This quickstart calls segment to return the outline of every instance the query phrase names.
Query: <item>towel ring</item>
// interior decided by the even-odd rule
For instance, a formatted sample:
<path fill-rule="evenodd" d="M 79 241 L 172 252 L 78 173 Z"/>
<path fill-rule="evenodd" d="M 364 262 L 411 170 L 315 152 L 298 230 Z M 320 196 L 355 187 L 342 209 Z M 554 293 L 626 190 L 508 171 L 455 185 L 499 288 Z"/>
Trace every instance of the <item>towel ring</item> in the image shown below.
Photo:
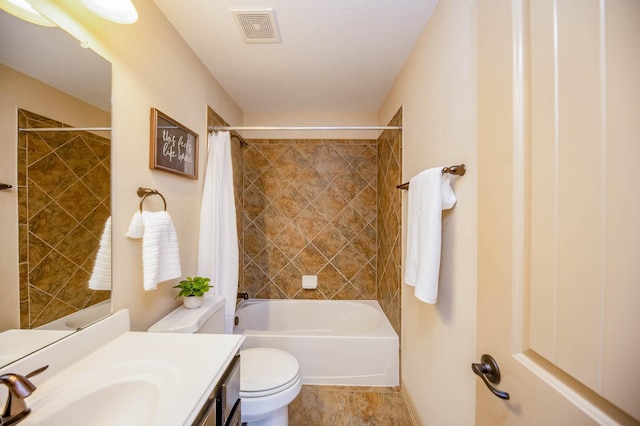
<path fill-rule="evenodd" d="M 142 213 L 143 209 L 143 205 L 144 201 L 148 196 L 153 195 L 159 195 L 162 199 L 164 206 L 164 211 L 166 211 L 167 207 L 166 199 L 165 198 L 161 193 L 156 190 L 148 188 L 140 187 L 137 190 L 137 196 L 142 197 L 140 203 L 140 213 Z"/>

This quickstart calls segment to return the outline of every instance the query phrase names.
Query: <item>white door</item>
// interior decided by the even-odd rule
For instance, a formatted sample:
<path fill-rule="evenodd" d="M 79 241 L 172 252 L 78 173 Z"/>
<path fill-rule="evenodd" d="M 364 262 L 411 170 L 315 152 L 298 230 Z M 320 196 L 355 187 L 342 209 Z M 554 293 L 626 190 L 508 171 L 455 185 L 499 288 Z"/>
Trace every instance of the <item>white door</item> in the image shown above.
<path fill-rule="evenodd" d="M 508 400 L 495 396 L 478 376 L 476 406 L 476 425 L 548 425 L 639 424 L 640 412 L 640 0 L 478 0 L 479 139 L 479 207 L 478 370 L 488 370 L 490 364 L 479 361 L 482 354 L 492 355 L 500 369 L 501 381 L 493 387 L 510 395 Z"/>

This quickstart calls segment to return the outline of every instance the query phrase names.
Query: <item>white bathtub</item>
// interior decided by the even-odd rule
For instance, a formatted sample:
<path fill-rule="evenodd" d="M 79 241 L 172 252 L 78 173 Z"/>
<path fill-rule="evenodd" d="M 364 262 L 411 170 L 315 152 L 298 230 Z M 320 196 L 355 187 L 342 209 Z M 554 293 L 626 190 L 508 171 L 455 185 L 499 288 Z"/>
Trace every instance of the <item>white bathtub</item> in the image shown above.
<path fill-rule="evenodd" d="M 399 386 L 399 338 L 376 301 L 275 300 L 251 299 L 240 302 L 236 311 L 237 321 L 234 333 L 244 335 L 246 339 L 243 348 L 270 347 L 282 349 L 294 355 L 300 363 L 303 384 L 336 385 Z"/>

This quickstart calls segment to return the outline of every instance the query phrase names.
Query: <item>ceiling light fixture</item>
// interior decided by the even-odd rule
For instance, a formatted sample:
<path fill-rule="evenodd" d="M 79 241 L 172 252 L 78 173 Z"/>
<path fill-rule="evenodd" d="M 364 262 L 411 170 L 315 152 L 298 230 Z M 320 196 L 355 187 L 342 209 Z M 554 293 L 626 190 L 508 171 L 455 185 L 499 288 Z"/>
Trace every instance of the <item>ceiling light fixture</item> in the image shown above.
<path fill-rule="evenodd" d="M 0 8 L 4 10 L 12 15 L 29 22 L 35 24 L 48 27 L 55 27 L 56 25 L 37 11 L 25 0 L 0 0 Z"/>
<path fill-rule="evenodd" d="M 91 11 L 101 17 L 110 21 L 121 24 L 131 24 L 137 21 L 138 17 L 137 10 L 130 0 L 82 0 L 82 3 Z"/>

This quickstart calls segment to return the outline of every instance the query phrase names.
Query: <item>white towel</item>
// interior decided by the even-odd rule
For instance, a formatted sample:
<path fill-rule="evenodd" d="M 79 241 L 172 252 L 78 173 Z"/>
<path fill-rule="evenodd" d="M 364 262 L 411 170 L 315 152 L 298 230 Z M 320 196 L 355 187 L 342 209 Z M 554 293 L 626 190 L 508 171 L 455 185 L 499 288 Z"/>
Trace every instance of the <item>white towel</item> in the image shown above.
<path fill-rule="evenodd" d="M 166 211 L 151 212 L 144 211 L 135 213 L 132 218 L 127 233 L 127 237 L 135 239 L 143 238 L 142 247 L 143 275 L 143 286 L 145 291 L 155 290 L 160 282 L 182 277 L 178 242 L 176 232 L 170 216 Z"/>
<path fill-rule="evenodd" d="M 109 216 L 105 224 L 93 269 L 88 285 L 89 289 L 94 290 L 111 290 L 111 217 Z"/>
<path fill-rule="evenodd" d="M 439 167 L 426 170 L 413 177 L 410 181 L 408 200 L 407 246 L 405 274 L 405 284 L 415 286 L 415 297 L 424 302 L 434 304 L 437 299 L 441 251 L 442 211 L 453 207 L 456 202 L 456 198 L 451 187 L 450 175 L 442 173 L 443 168 Z"/>
<path fill-rule="evenodd" d="M 236 225 L 236 215 L 231 154 L 230 135 L 228 131 L 209 135 L 207 164 L 205 172 L 200 217 L 199 249 L 198 253 L 197 276 L 210 277 L 214 288 L 214 294 L 223 296 L 225 300 L 225 333 L 232 333 L 237 299 L 239 259 L 237 230 Z"/>

